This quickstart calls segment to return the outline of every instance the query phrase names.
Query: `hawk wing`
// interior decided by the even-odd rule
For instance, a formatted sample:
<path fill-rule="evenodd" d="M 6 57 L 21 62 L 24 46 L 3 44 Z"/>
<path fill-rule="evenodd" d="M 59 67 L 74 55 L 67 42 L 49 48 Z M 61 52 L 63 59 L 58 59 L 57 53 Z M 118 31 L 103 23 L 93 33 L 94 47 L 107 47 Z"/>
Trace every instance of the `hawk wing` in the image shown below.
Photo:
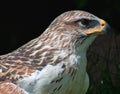
<path fill-rule="evenodd" d="M 12 83 L 6 82 L 2 83 L 0 83 L 0 94 L 28 94 L 25 90 Z"/>
<path fill-rule="evenodd" d="M 13 56 L 9 54 L 10 55 L 1 56 L 0 59 L 1 59 L 0 62 L 0 94 L 28 94 L 26 91 L 18 86 L 17 83 L 19 80 L 25 78 L 23 77 L 27 77 L 31 75 L 31 73 L 32 73 L 36 70 L 32 69 L 31 69 L 27 66 L 26 66 L 23 64 L 24 62 L 18 59 L 15 59 L 15 60 L 11 58 L 11 61 L 10 58 L 11 57 Z"/>

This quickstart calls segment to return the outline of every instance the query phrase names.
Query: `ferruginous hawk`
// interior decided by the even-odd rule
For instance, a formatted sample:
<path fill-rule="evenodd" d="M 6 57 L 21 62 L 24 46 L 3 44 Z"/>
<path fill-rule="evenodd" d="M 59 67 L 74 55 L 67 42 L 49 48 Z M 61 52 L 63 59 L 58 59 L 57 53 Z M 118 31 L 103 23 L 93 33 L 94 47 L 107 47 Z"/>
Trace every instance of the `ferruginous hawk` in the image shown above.
<path fill-rule="evenodd" d="M 86 72 L 86 67 L 87 61 L 86 56 L 86 52 L 91 43 L 93 42 L 98 35 L 103 33 L 106 32 L 107 24 L 105 21 L 87 12 L 83 11 L 79 11 L 75 10 L 77 11 L 69 11 L 64 13 L 56 18 L 45 31 L 44 33 L 37 38 L 29 42 L 25 45 L 12 52 L 5 55 L 0 56 L 0 94 L 85 94 L 87 90 L 89 85 L 89 81 L 88 76 Z"/>

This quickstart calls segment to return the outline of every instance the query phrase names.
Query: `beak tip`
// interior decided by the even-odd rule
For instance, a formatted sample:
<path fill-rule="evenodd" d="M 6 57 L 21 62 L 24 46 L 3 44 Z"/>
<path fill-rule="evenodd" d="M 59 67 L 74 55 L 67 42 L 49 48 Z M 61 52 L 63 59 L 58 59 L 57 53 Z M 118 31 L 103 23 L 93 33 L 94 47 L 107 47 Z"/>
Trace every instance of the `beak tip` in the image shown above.
<path fill-rule="evenodd" d="M 109 26 L 111 25 L 107 25 L 103 32 L 108 35 L 112 35 L 113 33 L 113 31 L 111 27 Z"/>

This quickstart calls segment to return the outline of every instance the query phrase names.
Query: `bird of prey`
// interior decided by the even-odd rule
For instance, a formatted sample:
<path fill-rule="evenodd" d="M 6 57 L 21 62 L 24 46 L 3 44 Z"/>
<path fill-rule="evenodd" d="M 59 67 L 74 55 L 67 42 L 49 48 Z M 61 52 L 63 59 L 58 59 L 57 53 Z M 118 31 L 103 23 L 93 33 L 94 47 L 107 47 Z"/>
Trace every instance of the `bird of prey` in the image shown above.
<path fill-rule="evenodd" d="M 5 55 L 1 55 L 0 58 L 0 94 L 85 94 L 88 88 L 89 84 L 89 80 L 88 76 L 86 72 L 86 67 L 87 61 L 86 56 L 87 50 L 90 45 L 95 39 L 99 34 L 103 34 L 108 26 L 107 22 L 99 18 L 94 15 L 84 11 L 74 10 L 73 11 L 69 11 L 64 13 L 57 17 L 41 35 L 14 51 Z"/>

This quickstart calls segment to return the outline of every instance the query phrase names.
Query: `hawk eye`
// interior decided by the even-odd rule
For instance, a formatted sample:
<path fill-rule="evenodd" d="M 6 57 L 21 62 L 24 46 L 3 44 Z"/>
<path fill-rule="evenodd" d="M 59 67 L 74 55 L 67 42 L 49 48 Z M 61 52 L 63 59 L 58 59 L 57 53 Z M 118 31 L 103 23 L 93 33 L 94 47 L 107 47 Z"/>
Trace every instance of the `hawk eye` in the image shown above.
<path fill-rule="evenodd" d="M 81 19 L 81 21 L 80 19 L 78 23 L 82 26 L 84 27 L 89 26 L 89 25 L 91 21 L 87 19 Z"/>

